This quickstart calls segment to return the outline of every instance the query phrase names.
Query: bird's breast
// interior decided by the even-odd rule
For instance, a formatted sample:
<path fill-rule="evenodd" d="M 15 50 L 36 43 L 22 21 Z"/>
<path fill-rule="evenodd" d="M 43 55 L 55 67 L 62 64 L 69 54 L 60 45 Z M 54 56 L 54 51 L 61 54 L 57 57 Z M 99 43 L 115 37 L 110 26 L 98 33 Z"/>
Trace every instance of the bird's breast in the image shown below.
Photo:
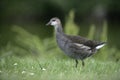
<path fill-rule="evenodd" d="M 57 40 L 57 43 L 61 50 L 62 49 L 64 52 L 67 47 L 66 44 L 68 43 L 66 39 L 62 38 L 55 39 Z"/>

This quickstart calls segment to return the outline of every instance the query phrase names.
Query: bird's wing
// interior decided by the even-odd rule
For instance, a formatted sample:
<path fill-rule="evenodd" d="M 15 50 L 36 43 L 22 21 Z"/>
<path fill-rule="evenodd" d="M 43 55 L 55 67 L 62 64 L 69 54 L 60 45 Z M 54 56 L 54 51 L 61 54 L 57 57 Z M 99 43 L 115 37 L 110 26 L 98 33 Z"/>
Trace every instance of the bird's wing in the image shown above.
<path fill-rule="evenodd" d="M 73 43 L 74 45 L 82 49 L 86 49 L 87 50 L 92 49 L 90 47 L 83 44 L 75 43 Z"/>
<path fill-rule="evenodd" d="M 87 57 L 88 57 L 94 53 L 91 49 L 92 48 L 83 44 L 74 43 L 70 43 L 69 46 L 70 49 L 72 53 L 73 53 L 78 56 L 75 56 L 81 58 L 79 59 L 83 59 Z"/>
<path fill-rule="evenodd" d="M 104 46 L 105 42 L 100 42 L 92 40 L 89 40 L 83 37 L 79 36 L 73 36 L 67 35 L 67 38 L 73 42 L 71 43 L 73 43 L 78 46 L 82 48 L 91 49 L 95 49 L 93 48 L 99 49 Z"/>

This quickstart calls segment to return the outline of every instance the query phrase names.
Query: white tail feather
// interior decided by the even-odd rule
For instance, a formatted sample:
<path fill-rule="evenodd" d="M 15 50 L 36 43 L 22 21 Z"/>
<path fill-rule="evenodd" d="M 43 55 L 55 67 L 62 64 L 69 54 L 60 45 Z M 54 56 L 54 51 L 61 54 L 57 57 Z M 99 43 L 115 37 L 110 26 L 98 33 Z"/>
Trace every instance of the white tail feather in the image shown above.
<path fill-rule="evenodd" d="M 96 46 L 96 49 L 98 49 L 102 48 L 105 44 L 103 44 Z"/>

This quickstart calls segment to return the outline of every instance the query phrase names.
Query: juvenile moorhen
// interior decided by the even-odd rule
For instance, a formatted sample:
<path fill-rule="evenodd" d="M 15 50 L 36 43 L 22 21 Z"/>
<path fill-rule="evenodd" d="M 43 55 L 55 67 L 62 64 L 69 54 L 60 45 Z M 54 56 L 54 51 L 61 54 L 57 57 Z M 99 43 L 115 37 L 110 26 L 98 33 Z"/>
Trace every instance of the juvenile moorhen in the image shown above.
<path fill-rule="evenodd" d="M 79 58 L 82 62 L 82 66 L 84 66 L 84 62 L 83 60 L 88 57 L 89 57 L 97 52 L 97 50 L 98 50 L 104 46 L 106 42 L 100 42 L 86 39 L 86 38 L 79 36 L 74 36 L 68 35 L 64 33 L 63 32 L 62 25 L 60 19 L 56 17 L 55 17 L 51 19 L 50 20 L 46 25 L 49 25 L 54 26 L 55 30 L 56 38 L 57 43 L 59 47 L 65 54 L 74 59 L 75 59 L 76 63 L 75 67 L 76 65 L 76 68 L 78 64 L 78 60 Z"/>

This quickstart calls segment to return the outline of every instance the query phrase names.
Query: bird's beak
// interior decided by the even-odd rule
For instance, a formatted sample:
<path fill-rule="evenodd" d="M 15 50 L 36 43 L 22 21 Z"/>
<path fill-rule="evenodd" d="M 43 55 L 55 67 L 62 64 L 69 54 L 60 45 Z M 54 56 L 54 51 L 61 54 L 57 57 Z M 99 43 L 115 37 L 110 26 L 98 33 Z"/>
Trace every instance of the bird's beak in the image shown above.
<path fill-rule="evenodd" d="M 49 22 L 45 25 L 47 26 L 51 24 L 51 22 Z"/>

